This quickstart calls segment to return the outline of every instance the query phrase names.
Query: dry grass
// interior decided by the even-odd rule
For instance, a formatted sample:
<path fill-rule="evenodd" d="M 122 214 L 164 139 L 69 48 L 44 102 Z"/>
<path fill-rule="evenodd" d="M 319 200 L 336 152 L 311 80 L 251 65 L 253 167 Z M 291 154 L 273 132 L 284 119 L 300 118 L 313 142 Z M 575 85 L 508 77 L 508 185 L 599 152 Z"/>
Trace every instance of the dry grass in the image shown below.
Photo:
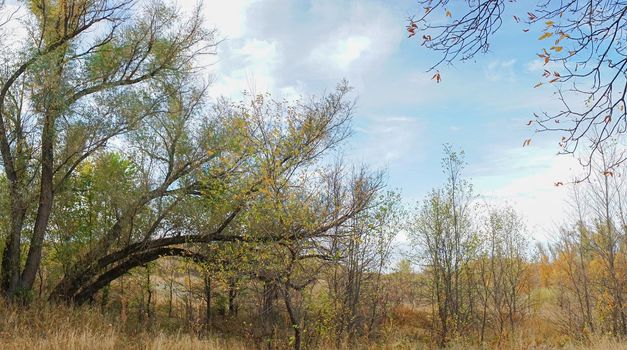
<path fill-rule="evenodd" d="M 0 302 L 0 349 L 48 350 L 97 349 L 152 349 L 156 350 L 181 349 L 243 349 L 248 348 L 237 340 L 205 339 L 190 334 L 168 334 L 144 331 L 136 334 L 132 334 L 125 331 L 123 326 L 101 314 L 98 310 L 85 307 L 78 308 L 63 306 L 52 306 L 48 304 L 32 305 L 26 309 Z"/>
<path fill-rule="evenodd" d="M 91 349 L 152 349 L 156 350 L 181 349 L 205 349 L 209 350 L 226 349 L 247 349 L 252 347 L 239 340 L 200 337 L 193 334 L 153 332 L 148 330 L 128 331 L 128 327 L 102 314 L 99 310 L 85 307 L 54 306 L 46 303 L 33 305 L 27 308 L 21 308 L 0 301 L 0 349 L 56 350 Z M 612 338 L 600 338 L 590 341 L 590 345 L 573 343 L 568 337 L 550 339 L 550 334 L 541 332 L 539 328 L 546 328 L 546 324 L 537 323 L 535 326 L 529 325 L 527 334 L 521 335 L 516 342 L 505 342 L 498 344 L 488 344 L 484 347 L 470 346 L 461 342 L 449 346 L 450 350 L 475 349 L 502 349 L 521 350 L 525 349 L 606 350 L 627 350 L 627 342 L 620 342 Z M 417 320 L 425 319 L 422 313 L 411 313 L 405 310 L 399 318 L 400 323 L 390 329 L 383 344 L 362 344 L 356 348 L 369 350 L 380 349 L 434 349 L 424 341 L 425 334 L 416 333 L 416 327 L 409 327 Z"/>

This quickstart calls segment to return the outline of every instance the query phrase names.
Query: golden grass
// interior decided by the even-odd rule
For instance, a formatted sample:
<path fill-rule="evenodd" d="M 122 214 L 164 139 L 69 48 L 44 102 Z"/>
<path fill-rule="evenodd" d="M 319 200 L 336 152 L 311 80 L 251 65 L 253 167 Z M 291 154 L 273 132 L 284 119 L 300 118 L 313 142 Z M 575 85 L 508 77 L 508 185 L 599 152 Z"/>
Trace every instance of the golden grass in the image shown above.
<path fill-rule="evenodd" d="M 48 350 L 101 349 L 126 349 L 169 350 L 204 349 L 208 350 L 227 349 L 237 350 L 255 347 L 240 340 L 198 336 L 194 334 L 178 333 L 167 333 L 132 327 L 133 331 L 113 318 L 102 314 L 100 310 L 88 307 L 55 306 L 45 303 L 32 305 L 26 308 L 12 305 L 0 301 L 0 349 Z M 542 333 L 539 328 L 546 328 L 548 324 L 536 323 L 535 326 L 527 325 L 525 333 L 512 342 L 488 344 L 484 347 L 470 346 L 461 342 L 450 345 L 449 350 L 501 349 L 521 350 L 525 349 L 606 350 L 627 350 L 627 342 L 621 342 L 613 338 L 597 338 L 588 343 L 592 345 L 574 343 L 567 337 L 551 339 L 549 333 Z M 398 324 L 386 336 L 387 341 L 377 344 L 361 344 L 353 348 L 372 350 L 377 349 L 434 349 L 424 341 L 425 334 L 414 334 L 416 330 L 410 327 L 415 318 L 423 318 L 422 314 L 413 315 L 406 312 Z M 333 347 L 324 346 L 325 350 Z"/>
<path fill-rule="evenodd" d="M 93 349 L 97 350 L 120 349 L 148 349 L 152 350 L 187 349 L 235 349 L 247 349 L 240 341 L 210 338 L 206 339 L 191 334 L 166 334 L 159 332 L 144 331 L 134 334 L 124 331 L 124 326 L 101 314 L 99 310 L 86 307 L 53 306 L 48 304 L 33 305 L 26 308 L 22 308 L 0 302 L 0 349 L 53 350 Z"/>

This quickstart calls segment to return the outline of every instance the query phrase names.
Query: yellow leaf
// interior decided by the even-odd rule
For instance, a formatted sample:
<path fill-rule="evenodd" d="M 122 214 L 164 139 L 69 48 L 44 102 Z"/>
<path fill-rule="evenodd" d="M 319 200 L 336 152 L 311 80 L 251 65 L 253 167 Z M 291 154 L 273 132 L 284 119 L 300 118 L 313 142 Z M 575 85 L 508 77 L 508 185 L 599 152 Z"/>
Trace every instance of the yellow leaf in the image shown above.
<path fill-rule="evenodd" d="M 554 46 L 549 49 L 556 51 L 554 52 L 558 52 L 562 51 L 563 47 L 561 46 Z"/>
<path fill-rule="evenodd" d="M 552 27 L 554 24 L 554 22 L 549 20 L 550 21 L 546 21 L 545 23 L 547 26 L 548 27 Z"/>
<path fill-rule="evenodd" d="M 553 34 L 554 33 L 547 32 L 546 31 L 543 35 L 538 38 L 538 40 L 543 40 L 552 36 Z"/>

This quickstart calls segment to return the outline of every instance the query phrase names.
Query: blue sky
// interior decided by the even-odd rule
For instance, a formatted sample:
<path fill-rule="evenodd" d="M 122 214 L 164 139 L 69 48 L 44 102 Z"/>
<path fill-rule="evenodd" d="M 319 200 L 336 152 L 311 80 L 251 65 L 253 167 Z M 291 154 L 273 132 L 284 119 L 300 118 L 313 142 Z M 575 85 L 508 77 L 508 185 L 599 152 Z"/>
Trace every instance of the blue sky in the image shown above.
<path fill-rule="evenodd" d="M 420 45 L 418 40 L 408 39 L 404 26 L 406 18 L 418 9 L 413 1 L 337 0 L 302 1 L 272 0 L 232 0 L 227 1 L 205 1 L 204 11 L 209 24 L 214 25 L 225 40 L 218 48 L 218 55 L 209 70 L 213 80 L 212 94 L 238 97 L 243 89 L 288 98 L 318 94 L 331 89 L 345 77 L 354 88 L 357 105 L 354 116 L 354 134 L 344 149 L 347 157 L 353 161 L 387 169 L 390 188 L 400 188 L 408 203 L 414 203 L 442 183 L 440 165 L 443 143 L 465 150 L 468 163 L 467 172 L 483 201 L 513 204 L 526 219 L 533 238 L 546 240 L 555 226 L 564 220 L 564 201 L 569 188 L 554 188 L 553 182 L 570 178 L 578 168 L 575 160 L 564 156 L 556 157 L 559 134 L 536 134 L 526 123 L 535 112 L 557 108 L 551 87 L 532 88 L 541 78 L 543 66 L 535 54 L 540 50 L 538 27 L 525 34 L 522 25 L 515 23 L 510 14 L 506 15 L 502 31 L 493 39 L 491 53 L 477 56 L 475 60 L 441 67 L 442 83 L 431 80 L 433 73 L 425 72 L 438 57 Z M 515 4 L 511 14 L 524 14 L 527 10 Z M 532 137 L 532 147 L 522 147 L 523 140 Z M 191 7 L 193 2 L 181 1 L 182 5 Z"/>

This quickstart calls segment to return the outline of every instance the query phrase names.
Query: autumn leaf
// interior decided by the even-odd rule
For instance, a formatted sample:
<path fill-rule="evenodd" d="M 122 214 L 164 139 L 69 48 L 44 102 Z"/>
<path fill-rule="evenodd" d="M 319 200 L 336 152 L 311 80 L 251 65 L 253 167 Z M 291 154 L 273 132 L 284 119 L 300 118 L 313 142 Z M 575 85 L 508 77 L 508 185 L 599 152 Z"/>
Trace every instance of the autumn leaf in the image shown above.
<path fill-rule="evenodd" d="M 563 182 L 559 181 L 557 182 L 555 182 L 554 185 L 556 187 L 563 186 L 564 184 Z"/>
<path fill-rule="evenodd" d="M 408 32 L 410 33 L 408 37 L 409 38 L 414 37 L 412 36 L 416 35 L 417 24 L 413 21 L 410 21 L 410 24 L 406 27 Z"/>
<path fill-rule="evenodd" d="M 446 10 L 446 14 L 445 12 L 446 17 L 452 17 L 452 13 L 448 10 Z"/>
<path fill-rule="evenodd" d="M 534 84 L 534 88 L 537 88 L 543 85 L 543 84 L 541 81 L 539 84 L 538 82 L 535 86 Z"/>
<path fill-rule="evenodd" d="M 537 16 L 534 14 L 530 12 L 527 13 L 530 21 L 534 21 L 533 20 L 537 19 Z"/>
<path fill-rule="evenodd" d="M 552 79 L 548 82 L 550 83 L 554 83 L 560 80 L 560 78 L 558 77 L 553 79 Z"/>
<path fill-rule="evenodd" d="M 513 17 L 516 22 L 519 23 L 520 22 L 520 18 L 514 15 Z"/>
<path fill-rule="evenodd" d="M 547 21 L 544 23 L 548 26 L 546 27 L 552 27 L 554 24 L 554 22 L 550 20 L 548 21 Z"/>
<path fill-rule="evenodd" d="M 614 175 L 614 173 L 613 172 L 608 170 L 609 171 L 605 171 L 604 170 L 603 175 L 607 177 L 609 176 L 613 177 Z"/>
<path fill-rule="evenodd" d="M 531 139 L 526 139 L 523 143 L 523 147 L 530 146 L 531 144 Z"/>
<path fill-rule="evenodd" d="M 548 78 L 551 74 L 550 71 L 549 71 L 545 69 L 544 68 L 543 76 Z"/>
<path fill-rule="evenodd" d="M 553 34 L 554 33 L 546 32 L 537 39 L 539 40 L 543 40 L 552 36 Z"/>
<path fill-rule="evenodd" d="M 608 124 L 610 123 L 612 119 L 611 115 L 607 115 L 604 119 L 604 121 L 607 125 Z"/>
<path fill-rule="evenodd" d="M 437 71 L 432 78 L 432 80 L 434 80 L 438 83 L 440 83 L 441 79 L 441 75 L 440 75 L 439 71 Z"/>
<path fill-rule="evenodd" d="M 554 52 L 561 52 L 563 48 L 562 46 L 553 46 L 549 49 L 556 51 Z"/>
<path fill-rule="evenodd" d="M 529 120 L 527 124 L 526 125 L 528 126 L 532 124 L 533 122 L 533 120 Z"/>
<path fill-rule="evenodd" d="M 529 29 L 523 29 L 523 32 L 529 32 Z"/>

